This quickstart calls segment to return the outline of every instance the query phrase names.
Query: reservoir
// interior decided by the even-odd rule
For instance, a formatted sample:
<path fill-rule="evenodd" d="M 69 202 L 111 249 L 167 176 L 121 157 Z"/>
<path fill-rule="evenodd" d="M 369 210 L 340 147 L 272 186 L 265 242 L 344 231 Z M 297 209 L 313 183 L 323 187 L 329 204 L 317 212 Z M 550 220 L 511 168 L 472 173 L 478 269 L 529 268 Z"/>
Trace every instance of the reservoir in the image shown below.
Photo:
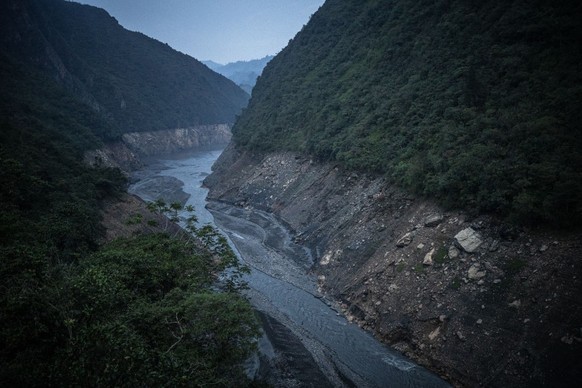
<path fill-rule="evenodd" d="M 348 322 L 318 290 L 315 276 L 309 272 L 313 259 L 310 251 L 294 242 L 288 230 L 271 214 L 251 208 L 243 208 L 223 203 L 206 201 L 207 190 L 203 186 L 203 180 L 211 171 L 211 167 L 222 150 L 199 150 L 183 155 L 149 161 L 146 167 L 132 175 L 133 183 L 128 191 L 147 201 L 152 201 L 161 196 L 167 201 L 179 199 L 194 207 L 200 224 L 211 224 L 225 234 L 239 258 L 251 268 L 251 274 L 245 277 L 250 289 L 244 292 L 261 317 L 266 335 L 260 341 L 261 354 L 255 369 L 259 376 L 268 376 L 277 381 L 276 386 L 389 387 L 449 387 L 447 383 L 434 374 L 417 365 L 397 352 L 385 346 L 355 324 Z"/>

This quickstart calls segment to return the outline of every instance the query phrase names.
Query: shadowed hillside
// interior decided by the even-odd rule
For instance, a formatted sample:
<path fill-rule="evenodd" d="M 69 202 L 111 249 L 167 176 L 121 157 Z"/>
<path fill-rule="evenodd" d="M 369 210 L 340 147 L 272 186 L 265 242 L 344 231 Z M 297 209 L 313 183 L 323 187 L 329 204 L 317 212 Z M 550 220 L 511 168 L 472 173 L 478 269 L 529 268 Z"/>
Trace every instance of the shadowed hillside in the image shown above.
<path fill-rule="evenodd" d="M 112 125 L 124 132 L 167 129 L 205 124 L 232 123 L 235 117 L 246 104 L 248 97 L 242 90 L 229 80 L 211 71 L 198 61 L 140 33 L 127 31 L 102 9 L 70 2 L 50 0 L 31 0 L 21 1 L 7 0 L 0 8 L 0 49 L 12 56 L 14 60 L 42 71 L 106 119 Z"/>
<path fill-rule="evenodd" d="M 258 325 L 248 302 L 235 292 L 239 284 L 216 289 L 216 275 L 228 268 L 239 271 L 235 256 L 211 228 L 197 231 L 199 239 L 172 229 L 173 238 L 155 221 L 177 211 L 176 205 L 154 204 L 155 217 L 115 212 L 119 224 L 143 224 L 142 230 L 160 233 L 135 236 L 103 245 L 102 209 L 124 198 L 127 181 L 119 170 L 100 166 L 94 168 L 83 163 L 83 153 L 119 138 L 124 131 L 169 128 L 207 123 L 232 122 L 248 97 L 236 85 L 194 60 L 140 34 L 127 32 L 102 10 L 58 0 L 6 1 L 0 5 L 0 281 L 0 386 L 149 386 L 198 384 L 228 386 L 248 383 L 241 363 L 254 351 Z M 149 215 L 143 203 L 134 206 Z"/>

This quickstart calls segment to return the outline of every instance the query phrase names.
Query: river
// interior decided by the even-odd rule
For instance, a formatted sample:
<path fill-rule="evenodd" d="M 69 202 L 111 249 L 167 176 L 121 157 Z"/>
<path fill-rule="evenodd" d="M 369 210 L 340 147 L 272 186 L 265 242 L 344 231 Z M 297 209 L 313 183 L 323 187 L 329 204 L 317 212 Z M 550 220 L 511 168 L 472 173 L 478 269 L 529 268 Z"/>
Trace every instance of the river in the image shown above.
<path fill-rule="evenodd" d="M 222 203 L 206 201 L 207 190 L 202 185 L 203 180 L 211 171 L 211 167 L 222 150 L 198 150 L 188 154 L 149 161 L 146 168 L 132 174 L 133 182 L 129 191 L 147 201 L 155 200 L 160 195 L 180 200 L 194 206 L 199 222 L 212 224 L 224 233 L 240 259 L 251 267 L 251 274 L 246 277 L 249 287 L 246 295 L 260 315 L 265 333 L 260 342 L 261 355 L 255 360 L 257 374 L 277 386 L 336 387 L 445 387 L 450 386 L 435 375 L 382 344 L 358 326 L 347 321 L 317 290 L 316 279 L 308 272 L 313 260 L 310 251 L 295 243 L 286 228 L 272 215 L 252 208 L 241 208 Z"/>

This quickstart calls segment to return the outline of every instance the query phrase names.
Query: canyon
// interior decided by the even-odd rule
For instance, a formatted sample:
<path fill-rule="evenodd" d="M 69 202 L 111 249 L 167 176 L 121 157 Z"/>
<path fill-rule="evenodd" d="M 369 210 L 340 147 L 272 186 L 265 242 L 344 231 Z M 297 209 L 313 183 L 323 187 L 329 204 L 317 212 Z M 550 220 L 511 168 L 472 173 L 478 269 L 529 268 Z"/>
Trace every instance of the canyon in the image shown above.
<path fill-rule="evenodd" d="M 209 200 L 244 209 L 253 209 L 270 213 L 288 229 L 296 243 L 309 249 L 315 261 L 308 271 L 317 278 L 319 292 L 350 320 L 371 333 L 378 339 L 458 386 L 544 385 L 558 381 L 565 386 L 575 386 L 580 379 L 582 333 L 579 325 L 582 315 L 577 298 L 581 285 L 582 267 L 578 259 L 582 246 L 580 232 L 543 228 L 527 229 L 488 215 L 477 215 L 455 209 L 444 209 L 430 200 L 412 195 L 392 185 L 384 177 L 344 170 L 339 164 L 321 162 L 309 157 L 289 152 L 259 154 L 241 150 L 231 140 L 228 125 L 218 125 L 175 130 L 126 134 L 120 141 L 86 154 L 85 160 L 131 171 L 143 166 L 143 160 L 189 151 L 198 147 L 228 145 L 213 167 L 213 173 L 203 181 L 209 189 Z M 125 199 L 134 213 L 139 206 L 130 199 Z M 116 206 L 112 216 L 105 219 L 115 219 L 121 209 Z M 165 182 L 171 186 L 180 182 Z"/>
<path fill-rule="evenodd" d="M 311 270 L 317 277 L 320 291 L 328 298 L 336 302 L 344 314 L 379 339 L 459 386 L 540 386 L 560 382 L 562 386 L 574 386 L 580 381 L 582 334 L 580 324 L 582 313 L 577 300 L 581 286 L 582 267 L 579 259 L 582 237 L 579 232 L 543 228 L 531 229 L 519 227 L 489 215 L 473 215 L 466 211 L 441 208 L 429 200 L 412 195 L 390 184 L 383 177 L 345 170 L 335 163 L 322 163 L 309 157 L 287 152 L 259 154 L 241 150 L 232 142 L 217 161 L 205 183 L 210 189 L 209 199 L 249 209 L 254 208 L 274 214 L 291 231 L 295 242 L 309 248 L 316 260 Z"/>

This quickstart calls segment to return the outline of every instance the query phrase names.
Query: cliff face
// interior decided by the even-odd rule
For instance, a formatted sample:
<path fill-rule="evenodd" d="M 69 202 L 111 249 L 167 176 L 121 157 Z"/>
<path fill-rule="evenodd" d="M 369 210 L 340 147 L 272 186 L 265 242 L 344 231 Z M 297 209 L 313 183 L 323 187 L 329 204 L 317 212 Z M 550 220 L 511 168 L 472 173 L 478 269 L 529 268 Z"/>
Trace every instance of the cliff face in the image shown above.
<path fill-rule="evenodd" d="M 460 211 L 445 211 L 431 202 L 415 197 L 387 184 L 383 178 L 347 172 L 334 164 L 319 164 L 308 158 L 291 153 L 275 153 L 262 156 L 239 150 L 230 145 L 220 158 L 206 182 L 210 189 L 210 198 L 245 206 L 252 206 L 273 212 L 288 224 L 298 240 L 311 248 L 318 262 L 313 269 L 317 274 L 323 291 L 338 302 L 347 316 L 372 332 L 375 336 L 459 385 L 475 386 L 576 385 L 581 379 L 582 334 L 579 327 L 582 311 L 577 300 L 581 286 L 582 270 L 579 255 L 582 245 L 582 233 L 519 229 L 485 216 L 473 218 Z"/>
<path fill-rule="evenodd" d="M 207 125 L 188 128 L 183 128 L 168 130 L 144 132 L 136 132 L 124 134 L 122 140 L 131 150 L 142 156 L 152 156 L 176 153 L 193 149 L 197 147 L 227 145 L 231 138 L 231 133 L 229 125 L 225 124 L 218 124 L 214 125 Z"/>
<path fill-rule="evenodd" d="M 102 148 L 85 152 L 84 157 L 85 162 L 92 165 L 100 165 L 119 168 L 123 171 L 132 171 L 142 166 L 142 158 L 167 155 L 193 150 L 200 147 L 223 147 L 227 145 L 231 138 L 230 126 L 226 124 L 216 124 L 185 128 L 155 131 L 125 133 L 120 141 L 108 143 Z"/>

